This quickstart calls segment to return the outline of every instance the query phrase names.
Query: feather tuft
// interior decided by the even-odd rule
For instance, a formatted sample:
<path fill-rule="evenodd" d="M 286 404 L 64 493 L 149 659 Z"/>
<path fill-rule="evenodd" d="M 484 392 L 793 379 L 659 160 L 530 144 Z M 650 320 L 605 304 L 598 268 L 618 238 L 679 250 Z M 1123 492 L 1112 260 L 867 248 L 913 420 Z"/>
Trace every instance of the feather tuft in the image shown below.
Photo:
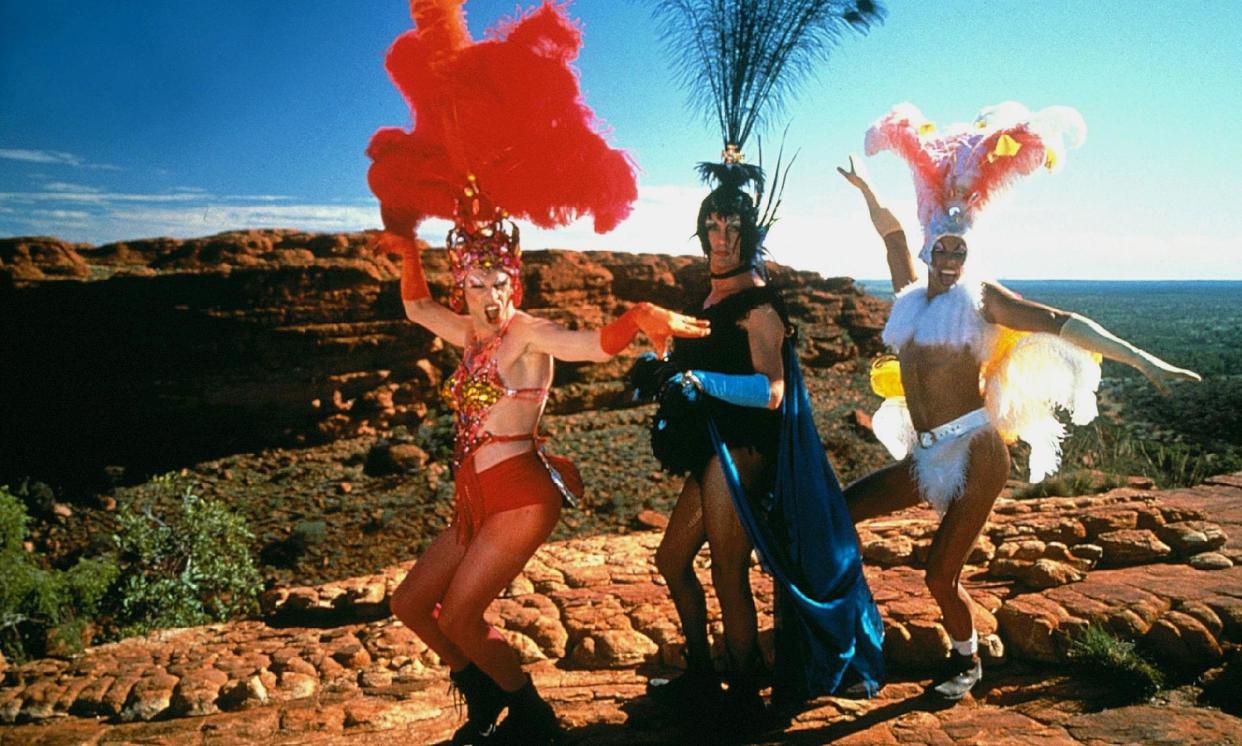
<path fill-rule="evenodd" d="M 751 134 L 763 132 L 772 121 L 781 116 L 799 84 L 812 75 L 816 63 L 827 60 L 832 49 L 850 32 L 864 34 L 886 16 L 883 5 L 872 0 L 656 0 L 652 11 L 674 67 L 689 96 L 690 107 L 721 128 L 722 144 L 743 148 Z"/>
<path fill-rule="evenodd" d="M 766 176 L 761 166 L 754 164 L 742 163 L 699 162 L 696 166 L 696 170 L 704 184 L 742 190 L 750 188 L 758 194 L 764 193 L 766 182 Z"/>
<path fill-rule="evenodd" d="M 473 174 L 491 199 L 513 215 L 548 229 L 591 214 L 596 232 L 607 232 L 628 215 L 637 196 L 635 165 L 624 152 L 610 148 L 598 129 L 599 123 L 581 96 L 576 72 L 570 66 L 581 46 L 581 32 L 557 4 L 547 1 L 532 11 L 499 24 L 480 42 L 470 38 L 460 0 L 411 0 L 410 9 L 416 27 L 396 38 L 386 57 L 387 72 L 410 106 L 415 126 L 408 131 L 388 127 L 375 132 L 367 151 L 372 160 L 367 182 L 380 201 L 383 213 L 417 221 L 427 217 L 453 218 L 456 197 Z"/>

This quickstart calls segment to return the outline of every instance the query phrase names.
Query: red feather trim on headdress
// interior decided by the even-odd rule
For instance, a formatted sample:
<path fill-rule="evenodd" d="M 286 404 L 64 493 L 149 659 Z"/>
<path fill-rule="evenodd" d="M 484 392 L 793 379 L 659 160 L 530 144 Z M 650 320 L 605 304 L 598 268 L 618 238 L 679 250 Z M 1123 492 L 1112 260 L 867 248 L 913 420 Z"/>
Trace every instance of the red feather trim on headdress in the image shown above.
<path fill-rule="evenodd" d="M 1007 186 L 1020 176 L 1029 175 L 1044 165 L 1046 156 L 1044 141 L 1040 136 L 1030 130 L 1025 123 L 1009 128 L 995 131 L 975 146 L 981 153 L 978 163 L 978 175 L 974 181 L 971 197 L 973 211 L 982 208 L 993 194 Z M 1003 157 L 995 157 L 997 146 L 1003 137 L 1007 137 L 1019 146 L 1015 154 Z"/>
<path fill-rule="evenodd" d="M 941 169 L 924 147 L 920 137 L 920 128 L 931 126 L 929 122 L 915 106 L 909 103 L 897 104 L 886 116 L 873 124 L 866 134 L 864 147 L 867 156 L 872 156 L 884 150 L 890 150 L 907 162 L 916 181 L 925 187 L 939 184 L 942 180 Z"/>
<path fill-rule="evenodd" d="M 473 42 L 466 28 L 461 0 L 411 0 L 411 13 L 417 27 L 399 36 L 389 51 L 386 65 L 393 80 L 410 105 L 416 124 L 411 132 L 385 127 L 374 134 L 367 152 L 373 161 L 367 180 L 380 201 L 388 229 L 407 231 L 426 217 L 453 218 L 456 197 L 472 174 L 493 203 L 542 227 L 556 227 L 590 213 L 596 232 L 607 232 L 628 215 L 638 195 L 633 164 L 624 152 L 610 148 L 597 131 L 595 117 L 580 96 L 577 76 L 568 64 L 576 58 L 582 39 L 578 29 L 553 2 L 492 29 L 485 41 Z"/>

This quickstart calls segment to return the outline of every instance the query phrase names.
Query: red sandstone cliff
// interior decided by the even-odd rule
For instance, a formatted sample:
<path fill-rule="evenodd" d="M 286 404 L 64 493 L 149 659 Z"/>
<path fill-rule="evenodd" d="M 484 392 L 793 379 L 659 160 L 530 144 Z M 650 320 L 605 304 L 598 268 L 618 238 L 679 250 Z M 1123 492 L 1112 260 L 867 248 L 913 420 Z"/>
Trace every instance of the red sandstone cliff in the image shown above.
<path fill-rule="evenodd" d="M 398 266 L 365 252 L 366 234 L 312 234 L 290 230 L 255 230 L 184 240 L 161 238 L 92 246 L 45 238 L 0 239 L 0 416 L 7 425 L 0 439 L 0 482 L 32 475 L 63 483 L 91 483 L 107 464 L 141 472 L 172 467 L 211 457 L 274 446 L 320 441 L 420 422 L 442 373 L 455 363 L 455 353 L 403 319 L 397 287 Z M 639 299 L 682 308 L 690 291 L 707 286 L 704 263 L 691 257 L 554 250 L 526 255 L 527 310 L 575 326 L 597 326 Z M 822 366 L 878 350 L 885 304 L 861 293 L 848 278 L 829 279 L 772 264 L 773 281 L 784 287 L 803 338 L 802 356 L 809 366 Z M 590 410 L 610 399 L 627 358 L 604 365 L 559 365 L 551 412 Z M 424 257 L 433 291 L 442 294 L 448 282 L 444 252 L 432 249 Z"/>

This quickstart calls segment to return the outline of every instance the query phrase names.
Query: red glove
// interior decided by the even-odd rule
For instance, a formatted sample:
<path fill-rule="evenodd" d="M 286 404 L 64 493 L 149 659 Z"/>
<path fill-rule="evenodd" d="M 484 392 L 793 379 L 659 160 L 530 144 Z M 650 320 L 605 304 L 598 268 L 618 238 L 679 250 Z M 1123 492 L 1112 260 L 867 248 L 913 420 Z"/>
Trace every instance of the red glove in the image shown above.
<path fill-rule="evenodd" d="M 710 333 L 709 321 L 676 313 L 647 302 L 641 302 L 630 308 L 620 317 L 601 329 L 600 338 L 601 350 L 610 355 L 616 355 L 629 344 L 640 330 L 648 336 L 660 355 L 664 354 L 670 337 L 704 337 Z"/>
<path fill-rule="evenodd" d="M 414 301 L 432 297 L 426 281 L 421 262 L 421 251 L 417 242 L 413 239 L 386 230 L 377 234 L 368 246 L 376 255 L 400 253 L 402 257 L 401 296 L 404 301 Z"/>

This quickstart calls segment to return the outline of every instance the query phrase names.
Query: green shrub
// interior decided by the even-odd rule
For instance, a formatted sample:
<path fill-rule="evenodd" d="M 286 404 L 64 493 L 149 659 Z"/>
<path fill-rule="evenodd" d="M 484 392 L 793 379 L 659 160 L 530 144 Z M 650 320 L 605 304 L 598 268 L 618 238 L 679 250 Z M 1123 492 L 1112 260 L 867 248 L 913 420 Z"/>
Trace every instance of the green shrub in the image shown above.
<path fill-rule="evenodd" d="M 112 558 L 81 559 L 69 570 L 50 569 L 40 565 L 36 557 L 25 551 L 28 518 L 24 504 L 5 487 L 0 487 L 0 646 L 5 656 L 18 660 L 53 653 L 62 654 L 76 652 L 90 637 L 90 626 L 119 571 Z"/>
<path fill-rule="evenodd" d="M 1067 472 L 1063 471 L 1040 482 L 1027 485 L 1014 490 L 1013 496 L 1019 499 L 1049 497 L 1061 497 L 1094 494 L 1104 492 L 1126 484 L 1126 478 L 1116 474 L 1095 472 L 1087 470 L 1073 470 Z"/>
<path fill-rule="evenodd" d="M 1062 447 L 1062 465 L 1059 474 L 1020 492 L 1022 497 L 1089 494 L 1122 485 L 1126 476 L 1145 476 L 1162 489 L 1192 486 L 1211 476 L 1242 470 L 1242 448 L 1227 445 L 1214 450 L 1196 444 L 1180 441 L 1169 435 L 1143 433 L 1141 429 L 1101 417 L 1085 427 L 1071 427 Z M 1020 445 L 1013 449 L 1013 477 L 1024 480 L 1027 473 L 1027 447 Z M 1084 480 L 1086 472 L 1075 472 L 1084 468 L 1103 473 L 1106 478 L 1094 485 Z"/>
<path fill-rule="evenodd" d="M 248 548 L 253 538 L 242 517 L 227 509 L 221 502 L 200 498 L 190 486 L 179 487 L 171 474 L 153 480 L 117 516 L 118 525 L 114 537 L 124 575 L 117 590 L 117 621 L 124 633 L 144 633 L 152 629 L 187 626 L 229 619 L 253 612 L 262 581 Z M 161 496 L 175 495 L 175 507 L 160 515 L 155 510 Z"/>
<path fill-rule="evenodd" d="M 433 411 L 420 425 L 415 438 L 416 444 L 428 454 L 431 460 L 447 464 L 451 460 L 454 449 L 455 423 L 453 412 L 449 411 L 437 413 Z"/>
<path fill-rule="evenodd" d="M 1107 686 L 1117 699 L 1118 704 L 1146 701 L 1155 695 L 1164 685 L 1164 674 L 1135 650 L 1134 643 L 1121 639 L 1099 625 L 1094 624 L 1087 627 L 1081 635 L 1073 640 L 1068 651 L 1068 657 L 1083 673 Z"/>

